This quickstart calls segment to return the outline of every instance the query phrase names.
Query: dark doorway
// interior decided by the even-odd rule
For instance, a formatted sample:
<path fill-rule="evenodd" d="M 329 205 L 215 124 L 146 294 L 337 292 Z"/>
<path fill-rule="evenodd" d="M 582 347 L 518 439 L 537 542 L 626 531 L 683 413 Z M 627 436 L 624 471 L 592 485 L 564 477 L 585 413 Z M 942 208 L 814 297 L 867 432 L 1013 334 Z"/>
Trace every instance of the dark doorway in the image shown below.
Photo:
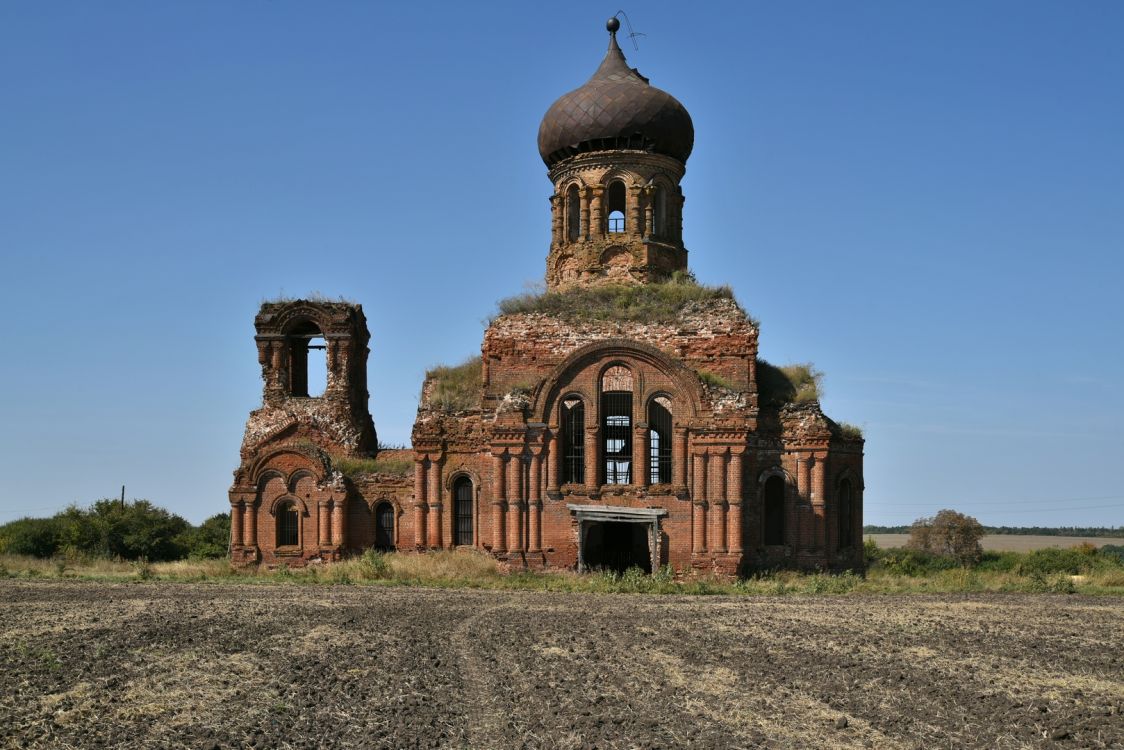
<path fill-rule="evenodd" d="M 455 536 L 454 543 L 459 546 L 471 546 L 473 542 L 473 487 L 471 481 L 466 477 L 461 477 L 455 482 L 454 489 Z"/>
<path fill-rule="evenodd" d="M 380 550 L 394 550 L 394 509 L 390 503 L 384 502 L 377 506 L 375 514 L 375 547 Z"/>
<path fill-rule="evenodd" d="M 587 522 L 584 534 L 582 553 L 584 567 L 588 570 L 608 570 L 622 572 L 632 567 L 638 567 L 647 573 L 651 573 L 651 555 L 649 545 L 649 536 L 650 524 L 644 523 L 616 522 Z"/>
<path fill-rule="evenodd" d="M 785 545 L 785 487 L 784 480 L 778 476 L 772 476 L 766 481 L 764 489 L 764 544 L 770 546 Z"/>

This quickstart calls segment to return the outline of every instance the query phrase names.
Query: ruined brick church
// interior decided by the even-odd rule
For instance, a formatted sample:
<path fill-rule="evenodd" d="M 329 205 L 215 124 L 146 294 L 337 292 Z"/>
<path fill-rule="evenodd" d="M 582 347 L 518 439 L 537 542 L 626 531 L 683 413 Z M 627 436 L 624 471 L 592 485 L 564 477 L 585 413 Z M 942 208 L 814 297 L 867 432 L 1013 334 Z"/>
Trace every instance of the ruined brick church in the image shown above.
<path fill-rule="evenodd" d="M 514 568 L 692 569 L 726 575 L 777 566 L 835 569 L 861 566 L 863 440 L 860 434 L 825 417 L 815 396 L 757 357 L 759 328 L 726 290 L 699 286 L 689 275 L 682 231 L 684 198 L 680 185 L 694 141 L 693 121 L 681 103 L 629 67 L 616 41 L 617 20 L 609 20 L 609 51 L 589 81 L 552 104 L 541 124 L 537 143 L 554 187 L 545 293 L 506 307 L 488 324 L 479 359 L 426 374 L 410 449 L 380 450 L 367 402 L 368 328 L 360 304 L 311 300 L 265 302 L 254 322 L 264 385 L 263 405 L 249 416 L 230 496 L 232 524 L 231 554 L 234 562 L 296 565 L 333 560 L 373 548 L 417 551 L 467 548 L 489 554 Z M 312 354 L 327 368 L 323 395 L 309 392 Z"/>

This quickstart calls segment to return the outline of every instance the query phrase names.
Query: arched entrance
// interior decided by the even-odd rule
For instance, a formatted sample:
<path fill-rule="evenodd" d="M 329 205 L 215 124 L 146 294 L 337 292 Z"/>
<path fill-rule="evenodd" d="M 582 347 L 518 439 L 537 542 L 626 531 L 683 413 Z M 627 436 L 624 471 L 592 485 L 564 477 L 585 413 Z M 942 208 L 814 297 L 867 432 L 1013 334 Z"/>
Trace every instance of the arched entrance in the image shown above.
<path fill-rule="evenodd" d="M 393 550 L 395 546 L 394 541 L 394 509 L 390 502 L 380 502 L 376 508 L 375 515 L 375 548 L 381 550 Z"/>
<path fill-rule="evenodd" d="M 471 480 L 463 475 L 454 482 L 454 544 L 458 546 L 470 546 L 474 544 L 473 531 L 473 486 Z"/>

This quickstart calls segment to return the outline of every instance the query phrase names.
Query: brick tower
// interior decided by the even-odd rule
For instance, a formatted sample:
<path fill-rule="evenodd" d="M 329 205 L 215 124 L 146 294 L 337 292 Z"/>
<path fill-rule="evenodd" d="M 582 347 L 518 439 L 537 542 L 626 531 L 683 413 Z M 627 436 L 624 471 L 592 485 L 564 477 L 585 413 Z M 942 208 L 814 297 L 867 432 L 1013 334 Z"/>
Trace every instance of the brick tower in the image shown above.
<path fill-rule="evenodd" d="M 619 23 L 614 17 L 607 25 L 610 35 L 608 53 L 592 77 L 581 87 L 560 97 L 549 109 L 540 126 L 538 146 L 555 188 L 552 198 L 552 237 L 546 276 L 548 289 L 563 289 L 577 284 L 638 283 L 665 280 L 674 272 L 687 270 L 687 252 L 682 243 L 682 193 L 680 185 L 695 137 L 689 112 L 671 95 L 655 87 L 635 69 L 629 67 L 615 39 Z"/>

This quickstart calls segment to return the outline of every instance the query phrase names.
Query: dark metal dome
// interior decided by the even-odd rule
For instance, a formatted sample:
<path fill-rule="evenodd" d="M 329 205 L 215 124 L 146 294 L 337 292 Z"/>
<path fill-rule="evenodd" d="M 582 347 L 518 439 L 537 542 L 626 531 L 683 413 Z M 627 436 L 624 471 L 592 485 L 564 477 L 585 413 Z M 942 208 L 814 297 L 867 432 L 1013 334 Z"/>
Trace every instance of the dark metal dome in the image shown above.
<path fill-rule="evenodd" d="M 599 68 L 583 86 L 560 97 L 549 109 L 542 120 L 538 136 L 539 153 L 549 168 L 571 155 L 589 151 L 621 148 L 638 149 L 673 157 L 685 163 L 693 148 L 693 125 L 689 114 L 682 104 L 669 94 L 651 85 L 636 69 L 630 69 L 616 41 L 615 30 L 611 25 L 609 50 Z"/>

